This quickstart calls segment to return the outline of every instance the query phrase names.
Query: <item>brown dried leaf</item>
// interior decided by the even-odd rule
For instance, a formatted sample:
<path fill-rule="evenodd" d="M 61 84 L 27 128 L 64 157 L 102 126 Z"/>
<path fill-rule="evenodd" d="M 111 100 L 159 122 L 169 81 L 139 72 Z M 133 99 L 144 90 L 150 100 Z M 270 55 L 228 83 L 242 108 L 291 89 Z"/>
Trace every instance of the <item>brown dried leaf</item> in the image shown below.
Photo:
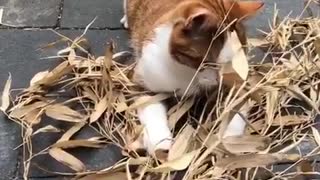
<path fill-rule="evenodd" d="M 33 125 L 38 124 L 40 123 L 42 114 L 43 114 L 43 110 L 39 108 L 35 109 L 34 109 L 26 114 L 23 118 L 23 120 L 29 124 Z"/>
<path fill-rule="evenodd" d="M 92 123 L 98 120 L 101 116 L 106 110 L 107 109 L 110 102 L 108 102 L 108 95 L 105 95 L 105 97 L 101 99 L 99 103 L 97 104 L 95 104 L 95 108 L 93 112 L 90 117 L 90 123 Z"/>
<path fill-rule="evenodd" d="M 16 106 L 18 107 L 13 108 L 13 109 L 9 115 L 10 117 L 18 119 L 22 119 L 25 115 L 36 109 L 39 109 L 44 107 L 48 105 L 48 103 L 43 101 L 38 101 L 36 102 L 35 102 L 31 104 L 20 107 Z"/>
<path fill-rule="evenodd" d="M 269 42 L 264 39 L 252 38 L 248 38 L 248 44 L 254 47 L 259 47 L 270 44 Z"/>
<path fill-rule="evenodd" d="M 256 136 L 250 135 L 244 136 L 233 136 L 227 137 L 222 140 L 222 143 L 226 149 L 230 152 L 235 154 L 242 153 L 251 153 L 263 151 L 267 149 L 269 147 L 271 140 L 269 137 Z"/>
<path fill-rule="evenodd" d="M 72 50 L 71 48 L 68 56 L 68 60 L 70 64 L 74 64 L 74 63 L 76 59 L 76 54 L 75 49 L 72 48 Z"/>
<path fill-rule="evenodd" d="M 4 89 L 2 93 L 1 104 L 0 110 L 4 112 L 7 110 L 10 105 L 10 92 L 12 81 L 11 74 L 9 74 L 9 76 L 4 87 Z"/>
<path fill-rule="evenodd" d="M 67 141 L 77 132 L 86 125 L 86 122 L 79 122 L 81 123 L 77 123 L 73 126 L 66 132 L 63 135 L 57 142 L 62 142 Z"/>
<path fill-rule="evenodd" d="M 246 80 L 248 76 L 249 70 L 249 66 L 247 58 L 243 49 L 240 41 L 236 32 L 232 32 L 230 37 L 232 42 L 234 53 L 236 50 L 236 54 L 233 57 L 232 62 L 232 66 L 233 68 L 239 75 L 243 80 Z"/>
<path fill-rule="evenodd" d="M 32 134 L 33 136 L 40 133 L 48 133 L 46 132 L 54 133 L 61 132 L 61 130 L 51 125 L 47 125 L 47 126 L 41 128 L 37 130 Z"/>
<path fill-rule="evenodd" d="M 49 72 L 50 71 L 41 71 L 43 72 L 39 72 L 36 74 L 34 76 L 31 80 L 30 82 L 30 86 L 33 86 L 34 85 L 41 80 L 47 76 L 48 76 Z"/>
<path fill-rule="evenodd" d="M 314 102 L 308 97 L 304 94 L 301 88 L 297 85 L 292 85 L 294 86 L 287 87 L 288 90 L 298 97 L 303 100 L 307 103 L 316 111 L 318 112 L 316 113 L 320 113 L 318 108 L 316 102 Z"/>
<path fill-rule="evenodd" d="M 316 38 L 316 40 L 314 42 L 315 50 L 319 57 L 320 57 L 320 38 Z"/>
<path fill-rule="evenodd" d="M 196 150 L 182 155 L 178 158 L 175 159 L 164 163 L 160 165 L 159 166 L 148 170 L 150 172 L 164 172 L 177 171 L 186 169 L 190 164 L 193 159 L 198 152 L 198 150 Z"/>
<path fill-rule="evenodd" d="M 127 173 L 123 172 L 114 172 L 110 173 L 96 174 L 88 175 L 79 179 L 80 180 L 123 180 L 127 179 Z"/>
<path fill-rule="evenodd" d="M 301 115 L 289 115 L 285 116 L 277 116 L 272 122 L 272 126 L 292 126 L 302 124 L 307 122 L 311 119 L 307 116 Z"/>
<path fill-rule="evenodd" d="M 46 107 L 45 112 L 47 116 L 57 120 L 65 121 L 70 122 L 80 122 L 84 121 L 86 117 L 78 112 L 64 105 L 60 104 L 54 104 Z"/>
<path fill-rule="evenodd" d="M 222 173 L 221 169 L 223 169 L 223 171 L 228 170 L 232 170 L 240 168 L 252 168 L 265 166 L 283 161 L 284 160 L 294 161 L 299 159 L 299 155 L 295 154 L 287 154 L 289 155 L 283 154 L 248 154 L 246 155 L 241 155 L 229 157 L 222 159 L 217 161 L 216 166 L 218 171 Z"/>
<path fill-rule="evenodd" d="M 314 138 L 319 147 L 320 147 L 320 134 L 318 130 L 316 128 L 312 127 L 311 127 Z"/>
<path fill-rule="evenodd" d="M 175 125 L 185 113 L 187 113 L 193 105 L 195 100 L 195 98 L 191 98 L 189 99 L 181 105 L 182 104 L 178 104 L 174 107 L 172 108 L 177 108 L 177 110 L 171 114 L 170 114 L 169 118 L 168 122 L 169 120 L 169 125 L 170 129 L 173 129 Z"/>
<path fill-rule="evenodd" d="M 92 100 L 94 103 L 98 103 L 98 98 L 94 92 L 88 87 L 83 87 L 83 95 L 88 98 Z"/>
<path fill-rule="evenodd" d="M 168 94 L 163 94 L 162 93 L 152 96 L 142 96 L 136 99 L 135 102 L 126 109 L 121 109 L 117 112 L 123 112 L 123 111 L 135 109 L 140 107 L 143 106 L 153 103 L 161 101 L 166 99 L 170 97 L 172 95 Z"/>
<path fill-rule="evenodd" d="M 113 57 L 112 59 L 114 52 L 114 47 L 115 49 L 114 45 L 115 46 L 113 42 L 111 42 L 107 47 L 105 53 L 104 62 L 104 66 L 105 66 L 107 70 L 111 70 L 110 69 L 112 65 L 112 61 Z"/>
<path fill-rule="evenodd" d="M 200 128 L 197 134 L 201 141 L 204 142 L 208 137 L 208 139 L 205 143 L 204 145 L 208 148 L 214 145 L 218 142 L 219 142 L 219 138 L 218 135 L 213 133 L 209 134 L 205 130 L 201 129 Z"/>
<path fill-rule="evenodd" d="M 298 173 L 299 172 L 303 172 L 307 173 L 309 172 L 313 172 L 313 167 L 311 163 L 307 160 L 301 160 L 301 161 L 297 166 Z"/>
<path fill-rule="evenodd" d="M 115 105 L 116 112 L 119 112 L 123 110 L 124 109 L 128 109 L 128 106 L 126 102 L 126 99 L 123 93 L 121 93 L 118 95 L 117 102 Z"/>
<path fill-rule="evenodd" d="M 191 125 L 188 124 L 176 137 L 174 142 L 169 152 L 168 157 L 168 161 L 173 160 L 186 153 L 187 152 L 195 130 L 194 129 Z"/>
<path fill-rule="evenodd" d="M 39 85 L 50 86 L 57 82 L 60 78 L 69 73 L 72 71 L 73 67 L 72 65 L 69 65 L 68 61 L 64 61 L 50 72 L 43 78 L 35 83 L 35 85 Z"/>
<path fill-rule="evenodd" d="M 50 155 L 55 159 L 63 164 L 76 171 L 77 172 L 82 172 L 86 170 L 86 168 L 84 164 L 78 159 L 72 155 L 66 152 L 61 149 L 57 148 L 53 148 L 49 150 L 49 155 Z"/>
<path fill-rule="evenodd" d="M 87 140 L 76 140 L 60 141 L 52 145 L 53 148 L 59 148 L 64 149 L 80 147 L 98 148 L 100 148 L 104 146 L 103 143 L 105 143 L 105 141 L 94 139 L 89 139 Z"/>

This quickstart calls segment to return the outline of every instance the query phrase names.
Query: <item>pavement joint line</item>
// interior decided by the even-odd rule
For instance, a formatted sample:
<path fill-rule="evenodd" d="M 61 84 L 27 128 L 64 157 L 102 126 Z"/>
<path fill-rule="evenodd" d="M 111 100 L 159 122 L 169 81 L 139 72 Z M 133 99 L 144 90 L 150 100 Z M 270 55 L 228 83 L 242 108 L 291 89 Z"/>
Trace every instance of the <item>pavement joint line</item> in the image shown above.
<path fill-rule="evenodd" d="M 22 150 L 19 150 L 19 152 L 17 158 L 17 162 L 15 166 L 15 168 L 13 174 L 15 177 L 16 178 L 18 178 L 20 173 L 20 170 L 21 162 L 23 159 Z"/>
<path fill-rule="evenodd" d="M 63 13 L 64 5 L 64 0 L 60 0 L 59 8 L 58 12 L 58 16 L 57 21 L 55 27 L 57 28 L 61 26 L 61 22 Z"/>

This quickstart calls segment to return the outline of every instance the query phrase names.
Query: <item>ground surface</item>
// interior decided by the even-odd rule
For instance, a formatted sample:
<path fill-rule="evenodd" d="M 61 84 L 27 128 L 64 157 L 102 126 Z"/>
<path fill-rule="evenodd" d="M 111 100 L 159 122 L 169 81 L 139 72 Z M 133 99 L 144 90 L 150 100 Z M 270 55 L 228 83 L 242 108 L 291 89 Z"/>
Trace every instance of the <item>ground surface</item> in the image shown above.
<path fill-rule="evenodd" d="M 73 38 L 80 34 L 91 21 L 96 17 L 98 17 L 88 32 L 87 36 L 93 48 L 93 52 L 97 55 L 102 55 L 105 43 L 112 38 L 117 43 L 120 50 L 128 49 L 127 42 L 127 34 L 122 28 L 119 22 L 122 14 L 122 4 L 121 0 L 0 0 L 0 9 L 3 9 L 3 15 L 1 21 L 3 25 L 0 25 L 0 89 L 3 89 L 4 83 L 7 78 L 9 71 L 12 75 L 13 79 L 13 88 L 19 88 L 24 87 L 35 73 L 50 68 L 56 61 L 41 58 L 54 55 L 63 46 L 57 46 L 40 50 L 39 48 L 51 42 L 57 41 L 60 37 L 54 33 L 49 29 L 54 29 L 58 32 L 69 37 Z M 11 179 L 21 179 L 21 173 L 23 166 L 21 162 L 21 149 L 14 149 L 21 143 L 19 126 L 6 119 L 0 114 L 0 179 L 6 180 Z M 274 3 L 277 3 L 281 16 L 285 16 L 292 11 L 291 16 L 299 16 L 303 8 L 303 0 L 264 0 L 266 3 L 265 10 L 260 15 L 249 22 L 249 31 L 251 35 L 257 35 L 257 28 L 262 29 L 268 29 L 268 23 L 273 14 Z M 106 167 L 117 161 L 121 156 L 116 147 L 108 146 L 104 149 L 96 150 L 83 150 L 80 152 L 76 152 L 86 164 L 90 164 L 89 169 L 97 169 Z M 67 169 L 48 157 L 40 156 L 31 168 L 30 179 L 61 179 L 61 177 L 39 170 L 38 165 L 45 169 L 53 171 L 65 171 Z M 38 150 L 55 141 L 57 137 L 49 137 L 42 136 L 35 139 Z M 86 136 L 94 132 L 91 129 L 83 130 L 82 136 Z"/>

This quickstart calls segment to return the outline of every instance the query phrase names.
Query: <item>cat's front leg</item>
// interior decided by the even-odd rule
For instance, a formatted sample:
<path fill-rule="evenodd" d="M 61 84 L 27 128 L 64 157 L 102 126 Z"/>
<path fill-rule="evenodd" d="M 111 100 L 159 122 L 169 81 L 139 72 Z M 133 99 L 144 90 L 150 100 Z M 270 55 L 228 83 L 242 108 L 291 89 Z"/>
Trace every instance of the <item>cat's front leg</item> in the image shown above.
<path fill-rule="evenodd" d="M 123 7 L 124 15 L 121 19 L 120 22 L 124 27 L 125 28 L 127 29 L 128 28 L 128 24 L 127 11 L 127 0 L 123 0 Z"/>
<path fill-rule="evenodd" d="M 248 113 L 250 110 L 251 106 L 250 102 L 247 102 L 240 108 L 239 113 L 235 114 L 229 123 L 223 135 L 224 138 L 232 136 L 240 136 L 244 135 L 246 127 L 247 127 L 247 123 L 245 119 L 246 118 L 248 117 Z"/>
<path fill-rule="evenodd" d="M 146 105 L 142 107 L 138 108 L 138 117 L 141 123 L 144 127 L 144 145 L 147 150 L 150 154 L 152 154 L 157 150 L 168 150 L 171 148 L 172 142 L 172 134 L 169 128 L 168 123 L 167 113 L 167 109 L 164 103 L 162 102 L 156 102 L 158 103 L 154 103 Z"/>

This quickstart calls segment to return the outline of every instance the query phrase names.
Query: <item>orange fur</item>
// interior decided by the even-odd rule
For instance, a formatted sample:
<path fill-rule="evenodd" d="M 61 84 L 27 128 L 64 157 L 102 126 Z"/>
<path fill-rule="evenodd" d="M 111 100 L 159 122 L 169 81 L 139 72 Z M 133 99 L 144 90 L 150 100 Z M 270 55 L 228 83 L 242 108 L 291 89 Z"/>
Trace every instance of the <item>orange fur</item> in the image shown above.
<path fill-rule="evenodd" d="M 128 0 L 127 7 L 127 11 L 129 30 L 131 37 L 132 46 L 134 49 L 136 56 L 140 56 L 143 45 L 152 39 L 154 34 L 154 29 L 160 25 L 166 23 L 174 23 L 174 27 L 170 44 L 170 51 L 175 60 L 193 68 L 198 68 L 202 61 L 207 51 L 213 36 L 220 27 L 225 27 L 235 19 L 241 19 L 254 14 L 264 4 L 257 1 L 248 1 L 236 2 L 233 0 Z M 209 52 L 207 59 L 212 62 L 217 58 L 225 40 L 225 33 L 222 33 L 213 43 L 213 45 Z M 246 44 L 245 30 L 240 20 L 235 23 L 228 30 L 236 30 L 240 39 L 242 44 Z M 224 20 L 227 14 L 228 14 L 226 20 Z"/>

